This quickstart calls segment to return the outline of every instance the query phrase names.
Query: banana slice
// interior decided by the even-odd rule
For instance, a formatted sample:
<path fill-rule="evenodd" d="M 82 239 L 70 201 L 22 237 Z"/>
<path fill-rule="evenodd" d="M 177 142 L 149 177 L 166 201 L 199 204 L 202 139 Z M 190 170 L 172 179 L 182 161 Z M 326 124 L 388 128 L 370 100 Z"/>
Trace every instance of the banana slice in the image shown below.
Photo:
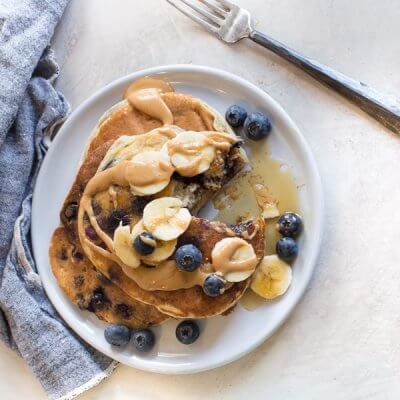
<path fill-rule="evenodd" d="M 115 231 L 113 240 L 115 253 L 120 259 L 126 265 L 133 268 L 137 268 L 140 264 L 140 260 L 137 254 L 132 245 L 133 239 L 131 234 L 129 225 L 124 226 L 120 225 Z"/>
<path fill-rule="evenodd" d="M 270 300 L 282 295 L 286 292 L 290 285 L 292 280 L 292 271 L 290 266 L 275 255 L 272 255 L 264 257 L 257 270 L 251 284 L 251 288 L 255 293 L 264 298 Z"/>
<path fill-rule="evenodd" d="M 265 205 L 264 203 L 262 214 L 261 214 L 264 219 L 272 219 L 278 217 L 280 214 L 279 210 L 276 203 L 266 203 Z"/>
<path fill-rule="evenodd" d="M 233 254 L 232 260 L 245 260 L 254 259 L 255 255 L 254 249 L 250 244 L 246 242 L 248 244 L 241 247 Z M 239 272 L 232 272 L 225 275 L 225 279 L 229 282 L 238 282 L 242 281 L 246 279 L 253 274 L 256 266 L 256 260 L 253 268 L 247 271 Z"/>
<path fill-rule="evenodd" d="M 163 261 L 170 257 L 173 253 L 175 249 L 177 243 L 176 239 L 168 241 L 158 241 L 157 246 L 152 254 L 146 256 L 140 255 L 136 255 L 145 263 L 151 265 L 156 265 L 162 261 Z M 131 235 L 133 240 L 139 235 L 146 230 L 143 224 L 143 220 L 141 220 L 133 227 Z"/>
<path fill-rule="evenodd" d="M 239 282 L 245 280 L 254 273 L 258 261 L 254 249 L 249 243 L 242 239 L 237 237 L 228 237 L 230 238 L 225 238 L 216 243 L 212 251 L 211 256 L 213 266 L 216 271 L 221 273 L 228 282 Z"/>
<path fill-rule="evenodd" d="M 210 142 L 206 136 L 198 132 L 187 131 L 179 134 L 164 145 L 163 152 L 165 152 L 171 157 L 171 161 L 177 172 L 181 175 L 187 177 L 192 177 L 202 173 L 209 169 L 210 165 L 214 159 L 216 154 L 215 147 Z"/>
<path fill-rule="evenodd" d="M 174 168 L 171 163 L 169 156 L 159 151 L 146 151 L 133 157 L 126 171 L 126 178 L 129 183 L 133 193 L 140 196 L 152 195 L 161 191 L 169 184 Z"/>
<path fill-rule="evenodd" d="M 165 241 L 170 241 L 177 238 L 186 231 L 191 221 L 191 215 L 187 208 L 183 208 L 182 201 L 177 198 L 171 197 L 162 197 L 152 201 L 145 206 L 143 213 L 143 224 L 146 230 L 153 234 L 155 238 Z"/>
<path fill-rule="evenodd" d="M 280 214 L 278 207 L 278 201 L 269 191 L 263 184 L 256 183 L 253 188 L 255 194 L 256 200 L 259 206 L 262 210 L 262 217 L 265 219 L 272 219 L 278 217 Z"/>

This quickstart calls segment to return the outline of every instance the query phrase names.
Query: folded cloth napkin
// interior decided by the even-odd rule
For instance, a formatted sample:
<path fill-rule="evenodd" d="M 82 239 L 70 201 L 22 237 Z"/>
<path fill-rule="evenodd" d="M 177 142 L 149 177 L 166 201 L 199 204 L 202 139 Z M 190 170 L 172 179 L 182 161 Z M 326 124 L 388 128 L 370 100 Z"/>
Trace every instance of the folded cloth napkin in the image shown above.
<path fill-rule="evenodd" d="M 44 293 L 31 251 L 29 237 L 32 190 L 52 129 L 66 117 L 69 107 L 63 96 L 55 90 L 52 85 L 58 73 L 58 68 L 47 45 L 68 1 L 64 0 L 0 0 L 0 338 L 23 357 L 30 366 L 47 392 L 50 399 L 70 399 L 96 384 L 111 373 L 117 364 L 83 342 L 71 332 L 52 306 Z"/>

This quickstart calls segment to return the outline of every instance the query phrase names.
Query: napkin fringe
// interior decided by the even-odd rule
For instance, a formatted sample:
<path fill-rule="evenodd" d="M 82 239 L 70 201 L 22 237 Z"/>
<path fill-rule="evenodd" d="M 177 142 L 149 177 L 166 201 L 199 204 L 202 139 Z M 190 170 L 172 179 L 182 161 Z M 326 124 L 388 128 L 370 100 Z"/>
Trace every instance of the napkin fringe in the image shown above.
<path fill-rule="evenodd" d="M 117 361 L 113 361 L 106 369 L 79 387 L 76 388 L 72 391 L 61 397 L 51 398 L 51 400 L 71 400 L 82 394 L 86 391 L 96 386 L 102 381 L 111 375 L 112 373 L 119 364 Z"/>

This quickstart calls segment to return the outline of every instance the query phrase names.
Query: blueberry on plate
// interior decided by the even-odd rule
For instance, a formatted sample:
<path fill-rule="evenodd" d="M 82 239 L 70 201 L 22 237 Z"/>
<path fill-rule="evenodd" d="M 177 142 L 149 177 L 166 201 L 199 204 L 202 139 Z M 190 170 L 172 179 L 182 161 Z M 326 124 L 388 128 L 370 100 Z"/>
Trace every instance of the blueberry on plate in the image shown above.
<path fill-rule="evenodd" d="M 289 262 L 294 260 L 296 257 L 298 253 L 298 246 L 296 242 L 293 238 L 289 237 L 283 237 L 277 241 L 276 248 L 276 250 L 278 257 L 285 261 Z"/>
<path fill-rule="evenodd" d="M 135 331 L 133 334 L 133 344 L 136 349 L 141 352 L 149 352 L 154 346 L 155 342 L 155 338 L 154 334 L 151 330 L 147 329 L 143 329 L 141 330 Z"/>
<path fill-rule="evenodd" d="M 192 320 L 186 320 L 179 323 L 176 329 L 176 336 L 178 340 L 179 341 L 184 344 L 187 345 L 194 343 L 198 338 L 200 334 L 200 331 L 198 326 L 196 322 Z"/>
<path fill-rule="evenodd" d="M 282 236 L 287 237 L 297 237 L 300 233 L 302 229 L 302 221 L 300 216 L 296 214 L 291 212 L 283 213 L 279 218 L 277 222 L 277 229 Z"/>
<path fill-rule="evenodd" d="M 216 297 L 224 293 L 226 287 L 225 284 L 225 280 L 220 276 L 216 274 L 210 274 L 205 280 L 203 284 L 203 289 L 206 295 L 210 296 L 211 297 Z"/>
<path fill-rule="evenodd" d="M 257 141 L 262 139 L 268 136 L 268 135 L 271 130 L 271 123 L 268 117 L 264 114 L 260 112 L 253 112 L 248 115 L 244 123 L 244 129 L 246 134 L 249 139 Z"/>
<path fill-rule="evenodd" d="M 187 244 L 178 248 L 175 254 L 175 259 L 178 269 L 187 272 L 192 272 L 199 267 L 202 261 L 203 256 L 201 251 L 197 247 L 192 244 Z"/>
<path fill-rule="evenodd" d="M 237 128 L 243 126 L 243 124 L 247 116 L 247 114 L 246 110 L 242 107 L 238 105 L 231 105 L 227 110 L 225 116 L 226 120 L 232 127 Z"/>
<path fill-rule="evenodd" d="M 130 340 L 131 336 L 131 332 L 129 328 L 123 325 L 115 324 L 107 326 L 107 327 L 104 332 L 104 335 L 107 342 L 115 346 L 123 346 L 127 345 Z"/>
<path fill-rule="evenodd" d="M 149 255 L 153 253 L 157 245 L 156 239 L 154 237 L 151 233 L 147 232 L 141 232 L 134 240 L 133 245 L 135 249 L 139 254 L 144 255 Z"/>

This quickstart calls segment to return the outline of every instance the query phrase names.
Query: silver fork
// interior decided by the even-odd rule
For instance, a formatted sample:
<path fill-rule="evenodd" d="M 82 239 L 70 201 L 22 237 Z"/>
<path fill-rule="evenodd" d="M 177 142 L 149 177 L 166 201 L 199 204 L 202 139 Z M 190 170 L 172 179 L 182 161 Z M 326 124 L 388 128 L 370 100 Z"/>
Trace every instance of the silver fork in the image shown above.
<path fill-rule="evenodd" d="M 382 94 L 363 83 L 352 79 L 314 60 L 305 57 L 281 43 L 252 28 L 252 18 L 248 11 L 226 0 L 166 0 L 184 14 L 210 31 L 222 40 L 228 43 L 234 43 L 244 38 L 248 38 L 287 60 L 301 69 L 317 80 L 338 92 L 395 133 L 400 133 L 400 103 L 392 96 L 387 96 Z"/>

